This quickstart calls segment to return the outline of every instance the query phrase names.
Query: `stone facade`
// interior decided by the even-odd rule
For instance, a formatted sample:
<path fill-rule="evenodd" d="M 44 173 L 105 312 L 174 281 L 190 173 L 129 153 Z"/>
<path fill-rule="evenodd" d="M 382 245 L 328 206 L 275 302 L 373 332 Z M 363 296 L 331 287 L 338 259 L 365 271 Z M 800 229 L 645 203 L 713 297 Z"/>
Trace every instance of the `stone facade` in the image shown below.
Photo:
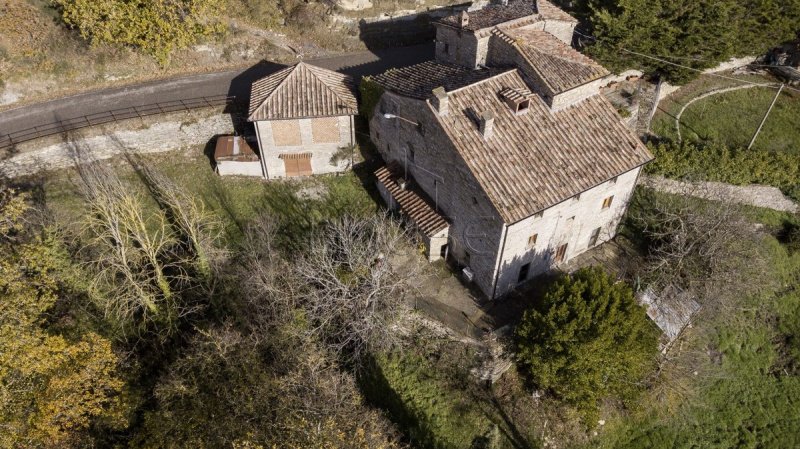
<path fill-rule="evenodd" d="M 494 280 L 494 270 L 503 224 L 499 216 L 472 173 L 457 152 L 449 138 L 440 127 L 436 126 L 432 108 L 428 102 L 404 97 L 386 91 L 381 99 L 370 122 L 371 138 L 385 162 L 397 161 L 420 188 L 425 191 L 441 212 L 451 220 L 447 253 L 462 265 L 470 267 L 475 276 L 474 282 L 485 292 L 490 291 Z M 385 112 L 408 118 L 423 124 L 418 127 L 402 120 L 383 118 Z M 431 253 L 435 256 L 438 252 L 435 245 L 440 242 L 431 242 Z"/>
<path fill-rule="evenodd" d="M 353 116 L 312 118 L 263 121 L 254 122 L 260 150 L 261 163 L 267 179 L 283 178 L 287 176 L 284 160 L 280 156 L 286 154 L 311 153 L 311 166 L 313 174 L 321 174 L 341 171 L 347 169 L 351 161 L 351 157 L 340 157 L 336 163 L 332 163 L 332 158 L 342 155 L 342 148 L 352 146 L 355 142 Z"/>
<path fill-rule="evenodd" d="M 595 245 L 613 238 L 636 183 L 640 167 L 580 194 L 579 199 L 569 199 L 516 223 L 506 225 L 454 147 L 450 139 L 435 123 L 434 110 L 430 102 L 412 99 L 386 92 L 381 99 L 370 122 L 371 137 L 384 161 L 398 161 L 413 181 L 428 194 L 451 223 L 447 240 L 449 256 L 473 272 L 475 284 L 490 298 L 499 298 L 518 285 L 520 269 L 530 263 L 525 280 L 548 271 L 557 265 L 555 256 L 559 246 L 568 244 L 562 263 L 589 249 L 593 231 L 600 228 Z M 384 119 L 383 113 L 390 113 L 422 123 L 421 128 L 401 120 Z M 442 243 L 438 241 L 427 242 L 431 261 L 435 260 Z M 604 199 L 614 196 L 609 207 L 603 208 Z M 529 248 L 529 239 L 537 233 L 536 244 Z"/>
<path fill-rule="evenodd" d="M 510 291 L 522 282 L 534 276 L 548 271 L 553 267 L 565 262 L 593 247 L 612 239 L 615 235 L 621 218 L 624 214 L 638 178 L 641 168 L 636 168 L 581 194 L 577 197 L 566 200 L 537 214 L 509 226 L 499 260 L 499 273 L 495 296 L 500 296 Z M 557 262 L 556 257 L 558 250 L 562 245 L 567 245 L 563 260 Z M 530 264 L 524 279 L 520 279 L 520 271 L 526 264 Z M 613 198 L 609 207 L 603 207 L 608 198 Z M 535 244 L 531 239 L 535 234 Z M 595 238 L 594 233 L 599 230 Z"/>
<path fill-rule="evenodd" d="M 555 111 L 562 109 L 600 92 L 600 88 L 607 83 L 604 77 L 563 92 L 556 92 L 549 87 L 529 61 L 510 43 L 494 35 L 489 43 L 488 53 L 485 57 L 487 64 L 491 66 L 512 66 L 518 68 L 526 82 L 530 86 L 532 91 L 536 93 Z M 531 28 L 538 27 L 539 23 L 530 26 Z M 573 24 L 568 24 L 571 30 Z M 535 29 L 545 29 L 541 27 Z"/>

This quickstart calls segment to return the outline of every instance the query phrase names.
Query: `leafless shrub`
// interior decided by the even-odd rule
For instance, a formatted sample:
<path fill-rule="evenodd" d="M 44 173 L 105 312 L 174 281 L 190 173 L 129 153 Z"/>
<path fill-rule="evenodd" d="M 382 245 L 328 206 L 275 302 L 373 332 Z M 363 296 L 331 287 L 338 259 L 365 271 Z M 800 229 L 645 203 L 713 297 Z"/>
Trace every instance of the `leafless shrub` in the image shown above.
<path fill-rule="evenodd" d="M 345 217 L 313 231 L 307 251 L 290 261 L 280 257 L 272 244 L 275 233 L 274 223 L 265 217 L 250 231 L 247 282 L 251 291 L 249 295 L 269 327 L 275 328 L 289 322 L 296 323 L 290 327 L 301 334 L 293 336 L 303 341 L 322 342 L 327 349 L 349 362 L 358 362 L 366 353 L 387 349 L 402 342 L 401 334 L 394 329 L 408 309 L 406 294 L 416 273 L 414 269 L 397 270 L 393 265 L 393 259 L 405 241 L 405 233 L 386 217 L 376 216 L 369 218 Z"/>

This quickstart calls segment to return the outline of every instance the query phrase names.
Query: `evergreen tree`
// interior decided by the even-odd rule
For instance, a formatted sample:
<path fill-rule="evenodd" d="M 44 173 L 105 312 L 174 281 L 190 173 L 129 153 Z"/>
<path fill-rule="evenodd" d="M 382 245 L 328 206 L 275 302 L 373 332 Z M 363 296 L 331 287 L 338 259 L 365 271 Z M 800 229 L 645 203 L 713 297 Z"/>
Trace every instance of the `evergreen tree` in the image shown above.
<path fill-rule="evenodd" d="M 522 369 L 537 387 L 549 390 L 558 396 L 580 408 L 590 418 L 596 413 L 598 401 L 613 394 L 627 400 L 633 397 L 643 387 L 642 379 L 653 367 L 657 350 L 657 332 L 641 307 L 637 305 L 631 287 L 622 282 L 617 282 L 600 268 L 586 268 L 559 280 L 547 291 L 540 308 L 526 312 L 516 331 L 517 358 Z"/>

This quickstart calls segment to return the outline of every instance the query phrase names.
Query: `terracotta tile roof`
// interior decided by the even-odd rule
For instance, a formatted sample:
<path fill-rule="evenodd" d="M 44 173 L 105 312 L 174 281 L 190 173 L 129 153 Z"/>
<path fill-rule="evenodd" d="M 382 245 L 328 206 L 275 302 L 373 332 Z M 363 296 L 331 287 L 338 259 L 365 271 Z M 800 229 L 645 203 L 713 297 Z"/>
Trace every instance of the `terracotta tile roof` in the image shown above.
<path fill-rule="evenodd" d="M 527 87 L 517 71 L 512 71 L 450 93 L 450 113 L 437 119 L 505 222 L 514 223 L 652 160 L 652 156 L 644 145 L 625 127 L 613 106 L 602 95 L 596 95 L 555 113 L 537 96 L 532 97 L 528 113 L 516 116 L 497 94 L 505 88 L 523 90 Z M 492 137 L 484 140 L 473 117 L 488 111 L 495 114 Z"/>
<path fill-rule="evenodd" d="M 394 162 L 379 168 L 375 173 L 378 182 L 383 185 L 398 204 L 404 216 L 426 236 L 431 237 L 448 228 L 449 225 L 443 216 L 439 214 L 421 192 L 410 186 L 414 182 L 409 180 L 407 188 L 401 188 L 397 181 L 403 180 L 402 169 Z"/>
<path fill-rule="evenodd" d="M 502 31 L 497 29 L 492 32 L 508 43 L 508 38 L 512 39 L 513 43 L 528 60 L 534 69 L 553 92 L 560 93 L 609 75 L 609 71 L 588 57 L 584 55 L 546 31 L 534 30 L 516 30 Z"/>
<path fill-rule="evenodd" d="M 523 18 L 529 16 L 534 16 L 538 13 L 535 0 L 509 0 L 508 6 L 504 6 L 497 4 L 490 4 L 481 9 L 468 11 L 469 23 L 464 29 L 470 31 L 475 31 L 486 28 L 494 27 L 503 23 Z M 455 27 L 459 27 L 459 14 L 440 18 L 438 22 Z"/>
<path fill-rule="evenodd" d="M 249 145 L 245 139 L 237 136 L 221 136 L 217 138 L 214 156 L 215 161 L 259 161 L 258 157 Z"/>
<path fill-rule="evenodd" d="M 293 66 L 288 67 L 255 82 L 252 87 L 248 121 L 352 115 L 357 114 L 358 107 L 355 95 L 355 85 L 351 77 L 301 62 Z"/>
<path fill-rule="evenodd" d="M 448 91 L 457 89 L 509 70 L 493 68 L 471 69 L 461 66 L 433 61 L 428 61 L 416 65 L 393 69 L 371 78 L 385 89 L 404 96 L 420 99 L 430 98 L 432 89 L 442 86 Z"/>
<path fill-rule="evenodd" d="M 546 20 L 555 20 L 569 22 L 576 22 L 577 24 L 578 20 L 556 6 L 548 1 L 544 0 L 538 0 L 538 11 L 542 18 Z"/>
<path fill-rule="evenodd" d="M 497 26 L 505 25 L 518 26 L 544 20 L 556 20 L 572 22 L 577 22 L 577 20 L 551 3 L 545 0 L 509 0 L 508 5 L 490 4 L 478 10 L 468 11 L 469 23 L 462 29 L 473 32 Z M 459 14 L 440 18 L 436 22 L 459 28 Z M 513 25 L 507 22 L 515 22 Z"/>

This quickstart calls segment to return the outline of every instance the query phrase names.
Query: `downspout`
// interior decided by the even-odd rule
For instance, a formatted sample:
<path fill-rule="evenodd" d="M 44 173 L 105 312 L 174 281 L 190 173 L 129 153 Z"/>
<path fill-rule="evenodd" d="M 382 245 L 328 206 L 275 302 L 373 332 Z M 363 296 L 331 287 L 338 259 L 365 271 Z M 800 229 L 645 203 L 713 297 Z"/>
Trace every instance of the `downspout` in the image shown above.
<path fill-rule="evenodd" d="M 491 300 L 494 300 L 496 296 L 497 284 L 500 271 L 500 266 L 502 262 L 506 245 L 507 234 L 509 226 L 504 223 L 503 228 L 503 235 L 501 251 L 498 261 L 495 268 L 495 273 L 493 283 L 493 289 L 492 296 Z"/>
<path fill-rule="evenodd" d="M 260 134 L 259 129 L 259 122 L 255 120 L 254 125 L 256 132 L 257 139 L 259 147 L 259 153 L 260 161 L 262 168 L 262 174 L 265 179 L 269 179 L 266 167 L 265 155 L 265 151 Z"/>

